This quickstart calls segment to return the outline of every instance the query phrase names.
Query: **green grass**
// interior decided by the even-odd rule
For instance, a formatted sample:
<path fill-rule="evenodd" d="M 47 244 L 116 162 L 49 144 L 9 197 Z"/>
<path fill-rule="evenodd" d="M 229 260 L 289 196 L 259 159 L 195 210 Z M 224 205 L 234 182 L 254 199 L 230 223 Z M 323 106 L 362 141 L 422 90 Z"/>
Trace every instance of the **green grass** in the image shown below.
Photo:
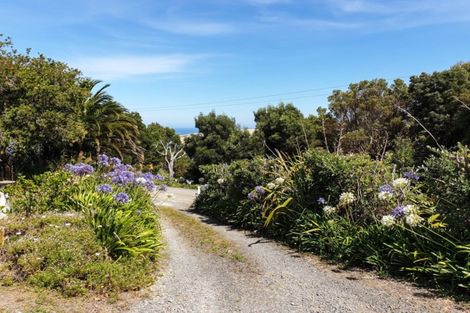
<path fill-rule="evenodd" d="M 8 220 L 0 221 L 0 227 L 5 227 L 6 240 L 4 246 L 0 248 L 0 284 L 4 286 L 23 283 L 35 287 L 57 290 L 64 296 L 78 296 L 86 294 L 90 291 L 107 295 L 130 290 L 135 290 L 148 285 L 154 281 L 153 273 L 156 268 L 156 263 L 150 259 L 145 257 L 121 258 L 117 260 L 112 260 L 105 249 L 96 238 L 95 233 L 79 214 L 69 214 L 47 213 L 49 214 L 27 216 L 17 215 L 11 215 Z"/>
<path fill-rule="evenodd" d="M 158 207 L 161 214 L 169 220 L 192 246 L 199 248 L 208 253 L 210 253 L 239 262 L 243 262 L 246 260 L 242 253 L 238 249 L 235 243 L 226 239 L 209 226 L 203 223 L 197 219 L 175 209 L 167 207 Z"/>

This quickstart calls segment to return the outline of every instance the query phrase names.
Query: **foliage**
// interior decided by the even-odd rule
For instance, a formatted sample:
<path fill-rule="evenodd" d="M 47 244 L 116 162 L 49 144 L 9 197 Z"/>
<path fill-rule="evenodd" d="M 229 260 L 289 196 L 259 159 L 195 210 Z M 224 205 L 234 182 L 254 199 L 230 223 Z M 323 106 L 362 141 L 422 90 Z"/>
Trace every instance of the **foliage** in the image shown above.
<path fill-rule="evenodd" d="M 427 159 L 422 167 L 422 177 L 423 185 L 427 193 L 435 199 L 436 205 L 436 211 L 446 217 L 449 231 L 457 237 L 462 239 L 467 243 L 470 239 L 470 149 L 466 146 L 460 145 L 454 151 L 442 150 L 444 151 L 434 150 L 434 154 Z"/>
<path fill-rule="evenodd" d="M 0 72 L 4 73 L 0 85 L 0 97 L 2 101 L 0 107 L 0 126 L 2 130 L 2 136 L 8 140 L 14 140 L 17 144 L 17 167 L 21 170 L 28 172 L 37 172 L 47 167 L 49 162 L 58 162 L 62 156 L 68 154 L 72 145 L 80 143 L 86 135 L 86 127 L 79 117 L 81 105 L 88 95 L 89 91 L 87 79 L 83 78 L 78 70 L 70 68 L 66 64 L 49 59 L 42 55 L 33 58 L 27 54 L 23 55 L 16 52 L 11 45 L 3 45 L 0 49 Z"/>
<path fill-rule="evenodd" d="M 109 83 L 100 88 L 85 100 L 81 106 L 81 120 L 84 122 L 87 132 L 81 147 L 87 151 L 94 151 L 94 155 L 97 156 L 103 152 L 110 153 L 116 153 L 122 158 L 126 155 L 134 155 L 141 163 L 143 160 L 143 151 L 139 145 L 138 138 L 139 134 L 138 123 L 134 117 L 121 105 L 113 100 L 111 96 L 106 93 L 106 88 L 109 88 Z M 93 81 L 89 83 L 91 84 L 90 91 L 100 83 L 99 81 Z"/>
<path fill-rule="evenodd" d="M 423 73 L 418 76 L 412 76 L 410 79 L 409 91 L 410 97 L 409 112 L 427 129 L 433 134 L 439 144 L 442 146 L 450 148 L 454 146 L 459 142 L 469 145 L 470 141 L 470 132 L 468 126 L 470 123 L 470 110 L 462 105 L 458 100 L 467 101 L 470 93 L 470 63 L 456 64 L 448 70 L 437 72 L 431 74 Z M 417 139 L 417 143 L 421 158 L 429 153 L 426 148 L 427 144 L 436 148 L 436 144 L 430 137 L 421 126 L 414 123 L 412 130 L 412 136 Z"/>
<path fill-rule="evenodd" d="M 70 296 L 82 294 L 89 289 L 105 292 L 113 292 L 134 289 L 149 283 L 161 242 L 158 217 L 154 209 L 151 193 L 157 190 L 156 183 L 161 181 L 162 177 L 148 173 L 137 172 L 117 158 L 100 155 L 96 168 L 88 164 L 67 164 L 63 170 L 43 173 L 29 180 L 22 178 L 18 184 L 8 187 L 12 197 L 12 209 L 5 220 L 8 234 L 4 252 L 0 250 L 0 255 L 6 255 L 12 275 L 35 286 L 57 289 Z"/>
<path fill-rule="evenodd" d="M 200 114 L 195 121 L 195 125 L 200 130 L 198 134 L 189 136 L 185 141 L 185 151 L 192 160 L 191 178 L 198 179 L 201 173 L 199 168 L 201 165 L 226 163 L 236 159 L 252 157 L 258 153 L 260 145 L 251 137 L 247 131 L 243 131 L 236 125 L 235 120 L 225 115 L 216 115 L 214 111 L 206 115 Z"/>
<path fill-rule="evenodd" d="M 7 271 L 0 272 L 0 281 L 23 281 L 33 286 L 59 290 L 64 296 L 75 296 L 84 294 L 91 290 L 102 293 L 114 293 L 122 291 L 138 289 L 151 283 L 154 264 L 145 258 L 124 258 L 114 261 L 108 257 L 106 251 L 95 238 L 94 232 L 81 216 L 75 214 L 48 213 L 40 215 L 34 215 L 27 217 L 20 215 L 12 216 L 10 220 L 2 221 L 8 238 L 2 252 L 2 261 L 7 263 Z"/>
<path fill-rule="evenodd" d="M 338 151 L 348 153 L 352 152 L 367 153 L 374 157 L 380 157 L 385 151 L 389 149 L 393 140 L 401 133 L 403 133 L 404 122 L 403 113 L 397 110 L 396 106 L 407 100 L 407 87 L 402 80 L 397 80 L 389 87 L 387 83 L 384 79 L 375 79 L 377 80 L 366 81 L 350 84 L 347 91 L 343 91 L 335 90 L 329 98 L 329 108 L 331 116 L 334 118 L 335 126 L 336 139 L 334 143 L 334 151 Z"/>
<path fill-rule="evenodd" d="M 463 193 L 458 200 L 468 204 L 467 194 L 462 184 L 468 164 L 464 160 L 469 152 L 461 147 L 460 152 L 443 152 L 430 159 L 427 163 L 431 168 L 419 168 L 419 175 L 412 171 L 397 173 L 395 165 L 382 161 L 374 161 L 367 155 L 340 155 L 317 149 L 308 151 L 303 155 L 292 158 L 280 154 L 276 159 L 268 160 L 259 159 L 260 164 L 270 164 L 262 170 L 261 165 L 252 179 L 248 179 L 245 184 L 235 181 L 236 173 L 248 173 L 252 171 L 250 162 L 235 162 L 227 166 L 208 166 L 204 168 L 209 183 L 196 201 L 196 210 L 225 222 L 246 228 L 254 229 L 284 241 L 304 251 L 310 251 L 349 265 L 373 268 L 382 274 L 406 277 L 420 283 L 464 294 L 470 287 L 470 258 L 468 240 L 453 230 L 460 224 L 452 220 L 452 213 L 446 212 L 439 201 L 451 191 Z M 433 193 L 441 186 L 428 185 L 428 172 L 439 171 L 444 179 L 441 183 L 450 185 L 438 193 Z M 251 183 L 251 189 L 246 197 L 232 190 L 239 186 L 238 190 L 250 190 Z M 237 212 L 243 212 L 242 218 Z"/>
<path fill-rule="evenodd" d="M 49 211 L 63 212 L 67 210 L 67 206 L 69 202 L 69 198 L 76 189 L 76 182 L 74 182 L 70 173 L 62 170 L 52 172 L 46 172 L 29 179 L 20 176 L 15 184 L 7 187 L 6 191 L 10 196 L 12 209 L 14 213 L 23 213 L 27 214 L 42 213 Z"/>
<path fill-rule="evenodd" d="M 254 113 L 256 125 L 256 131 L 255 135 L 259 137 L 265 144 L 265 154 L 271 154 L 277 150 L 292 155 L 309 147 L 316 145 L 315 139 L 318 129 L 311 119 L 305 119 L 301 111 L 291 104 L 280 103 L 279 105 L 260 109 Z"/>
<path fill-rule="evenodd" d="M 142 146 L 145 150 L 145 163 L 156 164 L 163 164 L 164 160 L 162 156 L 158 152 L 157 146 L 160 141 L 165 142 L 172 142 L 177 144 L 181 144 L 180 138 L 172 128 L 164 127 L 157 123 L 151 123 L 146 126 L 144 125 L 140 133 L 140 139 Z"/>

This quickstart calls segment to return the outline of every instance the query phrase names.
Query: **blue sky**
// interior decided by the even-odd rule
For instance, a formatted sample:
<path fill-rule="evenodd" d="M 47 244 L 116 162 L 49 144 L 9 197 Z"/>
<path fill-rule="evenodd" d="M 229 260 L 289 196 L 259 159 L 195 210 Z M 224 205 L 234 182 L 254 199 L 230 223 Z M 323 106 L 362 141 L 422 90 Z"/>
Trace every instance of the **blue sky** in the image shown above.
<path fill-rule="evenodd" d="M 253 127 L 253 111 L 268 104 L 276 104 L 280 101 L 292 102 L 306 114 L 314 113 L 317 107 L 327 105 L 327 97 L 333 87 L 344 90 L 350 82 L 379 77 L 391 79 L 444 69 L 460 61 L 470 61 L 470 0 L 391 0 L 387 1 L 369 0 L 186 0 L 70 1 L 0 0 L 0 32 L 11 37 L 18 49 L 33 48 L 33 53 L 40 52 L 79 68 L 87 75 L 111 83 L 109 91 L 116 99 L 131 110 L 140 112 L 147 123 L 156 121 L 164 125 L 175 127 L 192 127 L 196 114 L 213 110 L 233 116 L 241 126 Z"/>

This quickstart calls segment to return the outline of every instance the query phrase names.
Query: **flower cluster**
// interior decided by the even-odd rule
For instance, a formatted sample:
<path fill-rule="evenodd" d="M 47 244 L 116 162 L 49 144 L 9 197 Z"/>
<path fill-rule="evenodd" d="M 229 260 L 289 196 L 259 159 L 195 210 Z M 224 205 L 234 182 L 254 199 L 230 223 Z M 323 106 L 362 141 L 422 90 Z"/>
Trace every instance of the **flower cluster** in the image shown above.
<path fill-rule="evenodd" d="M 340 195 L 339 200 L 339 206 L 346 206 L 351 204 L 355 202 L 356 200 L 356 198 L 354 194 L 350 192 L 344 192 Z"/>
<path fill-rule="evenodd" d="M 381 223 L 385 226 L 389 227 L 395 225 L 400 218 L 404 217 L 405 223 L 412 227 L 417 226 L 422 223 L 423 219 L 419 214 L 418 208 L 414 205 L 408 205 L 404 206 L 398 206 L 388 215 L 382 216 Z"/>
<path fill-rule="evenodd" d="M 261 186 L 256 186 L 254 190 L 249 193 L 248 194 L 247 196 L 249 200 L 254 201 L 261 198 L 265 193 L 265 189 Z"/>
<path fill-rule="evenodd" d="M 327 205 L 323 207 L 323 211 L 326 215 L 330 215 L 336 212 L 336 207 L 331 206 Z"/>
<path fill-rule="evenodd" d="M 130 184 L 135 182 L 135 174 L 131 171 L 130 171 L 124 166 L 119 166 L 114 168 L 114 170 L 108 173 L 108 177 L 110 178 L 112 182 L 119 185 L 123 185 Z"/>
<path fill-rule="evenodd" d="M 223 178 L 219 178 L 218 180 L 217 178 L 217 183 L 220 185 L 224 184 L 225 180 Z"/>
<path fill-rule="evenodd" d="M 16 152 L 16 143 L 14 142 L 10 142 L 6 148 L 5 149 L 5 154 L 10 157 L 13 157 Z"/>
<path fill-rule="evenodd" d="M 419 177 L 415 172 L 411 171 L 408 171 L 403 174 L 404 177 L 410 180 L 418 181 L 420 179 L 420 175 Z"/>
<path fill-rule="evenodd" d="M 109 165 L 109 157 L 105 154 L 100 154 L 98 157 L 98 165 L 102 167 L 108 167 Z"/>
<path fill-rule="evenodd" d="M 108 193 L 112 192 L 112 187 L 108 184 L 102 184 L 97 187 L 97 191 L 101 193 Z"/>
<path fill-rule="evenodd" d="M 154 182 L 154 175 L 151 173 L 144 173 L 135 179 L 135 183 L 144 187 L 148 190 L 152 192 L 156 190 L 156 186 Z"/>
<path fill-rule="evenodd" d="M 356 197 L 353 193 L 349 192 L 342 192 L 339 198 L 337 206 L 328 205 L 328 204 L 327 200 L 323 197 L 319 197 L 316 202 L 320 205 L 324 205 L 322 209 L 325 215 L 331 215 L 338 212 L 338 210 L 342 207 L 346 207 L 352 204 L 356 201 Z"/>
<path fill-rule="evenodd" d="M 402 189 L 406 188 L 409 184 L 410 183 L 408 179 L 403 177 L 401 178 L 394 179 L 392 183 L 393 187 L 397 188 Z"/>
<path fill-rule="evenodd" d="M 419 180 L 419 176 L 415 172 L 410 171 L 404 173 L 403 177 L 393 180 L 392 185 L 387 184 L 380 187 L 379 189 L 378 198 L 386 203 L 391 204 L 395 201 L 395 206 L 390 213 L 382 217 L 381 222 L 385 227 L 390 227 L 401 221 L 412 227 L 419 225 L 424 220 L 420 215 L 420 210 L 416 205 L 410 204 L 410 197 L 413 193 L 412 182 Z"/>
<path fill-rule="evenodd" d="M 129 202 L 130 198 L 128 194 L 123 192 L 120 192 L 114 196 L 114 199 L 118 202 L 122 204 Z"/>
<path fill-rule="evenodd" d="M 92 174 L 94 172 L 94 168 L 90 165 L 82 163 L 79 163 L 74 165 L 72 164 L 67 164 L 64 166 L 64 170 L 68 171 L 74 174 L 79 176 L 83 176 L 88 174 Z"/>

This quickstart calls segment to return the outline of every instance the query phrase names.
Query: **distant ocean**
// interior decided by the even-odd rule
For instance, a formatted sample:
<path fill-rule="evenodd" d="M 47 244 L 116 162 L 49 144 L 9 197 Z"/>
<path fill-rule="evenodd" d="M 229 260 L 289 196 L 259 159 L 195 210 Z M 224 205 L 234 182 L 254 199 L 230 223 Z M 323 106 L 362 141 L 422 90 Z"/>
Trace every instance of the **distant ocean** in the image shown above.
<path fill-rule="evenodd" d="M 176 132 L 176 134 L 180 135 L 184 135 L 196 133 L 198 132 L 198 129 L 196 128 L 174 128 Z"/>

